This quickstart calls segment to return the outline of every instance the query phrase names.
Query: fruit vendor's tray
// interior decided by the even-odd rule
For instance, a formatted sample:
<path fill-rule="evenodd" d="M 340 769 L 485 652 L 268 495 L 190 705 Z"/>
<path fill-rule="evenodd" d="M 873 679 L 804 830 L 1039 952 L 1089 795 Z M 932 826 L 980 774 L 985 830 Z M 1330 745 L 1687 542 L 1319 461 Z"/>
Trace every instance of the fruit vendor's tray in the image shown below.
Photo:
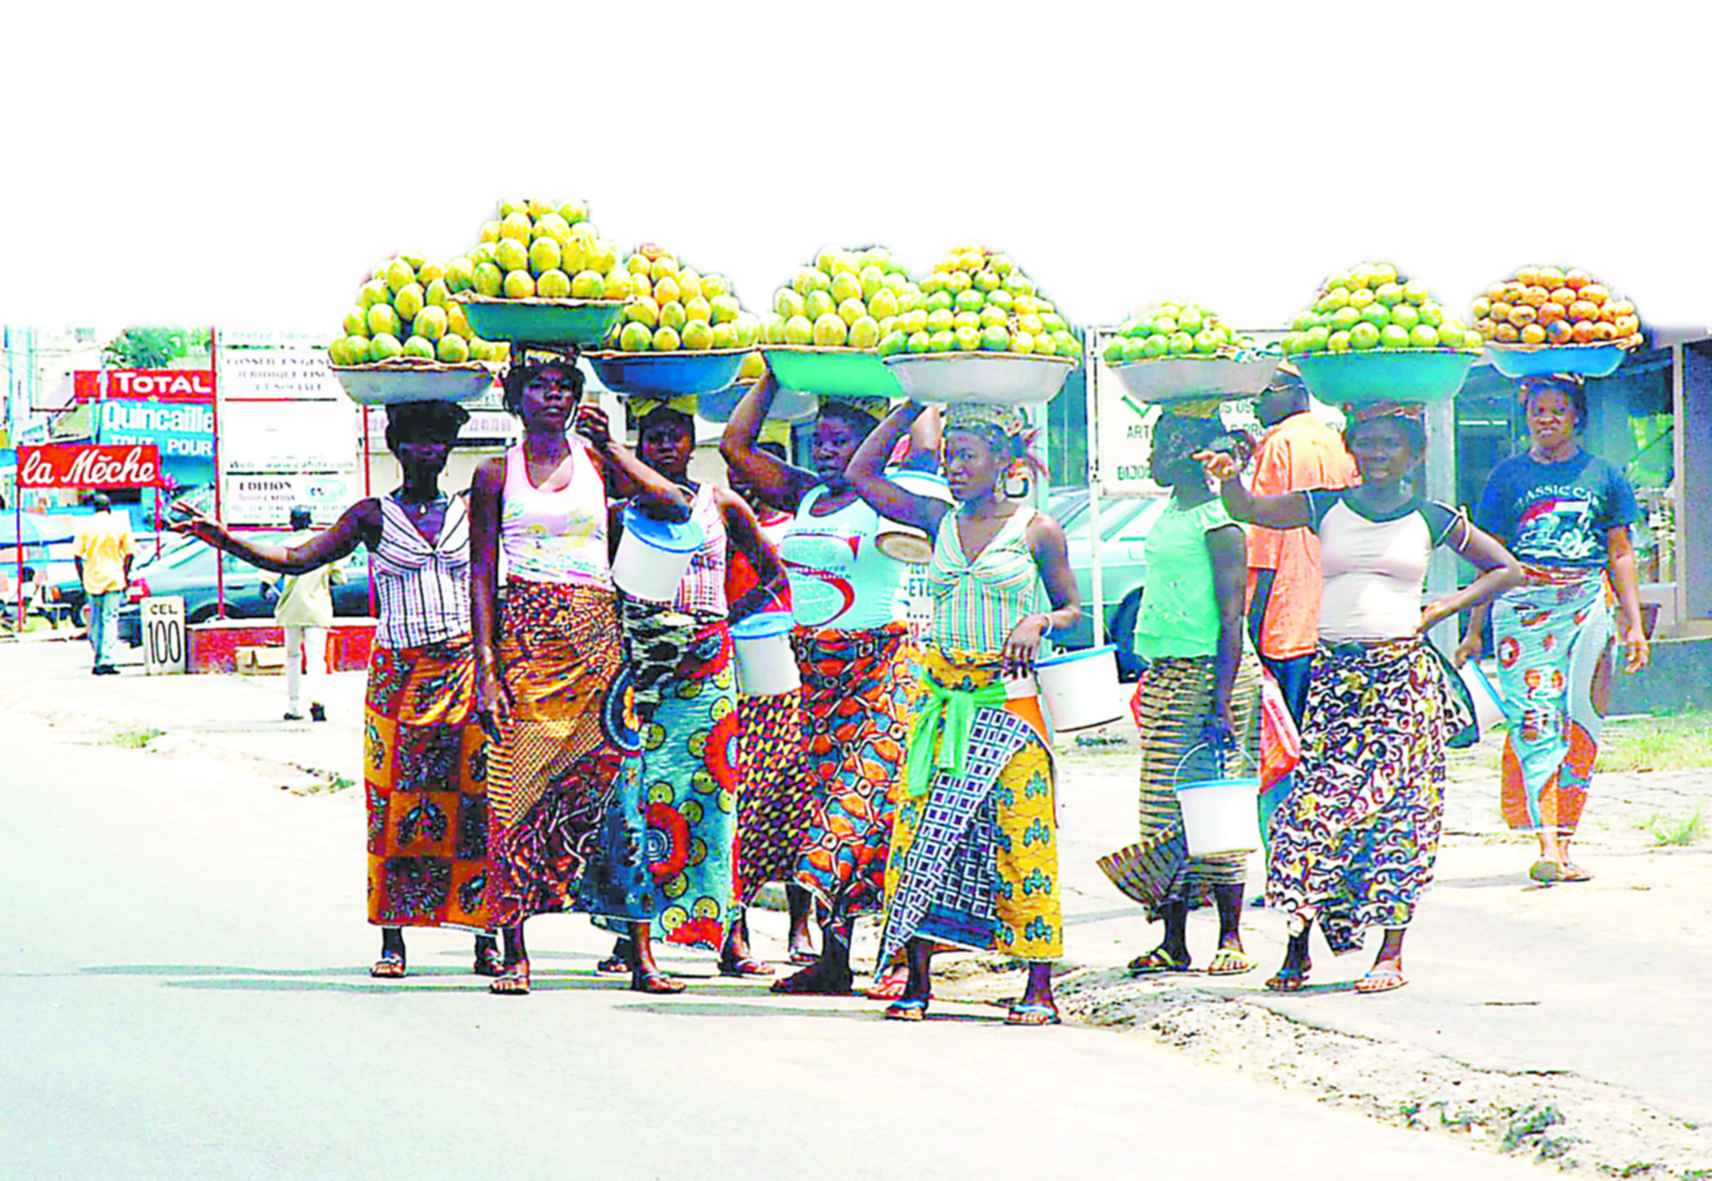
<path fill-rule="evenodd" d="M 953 353 L 894 354 L 883 361 L 897 376 L 903 395 L 919 403 L 977 402 L 1019 405 L 1045 404 L 1058 394 L 1078 362 L 1072 358 L 1019 353 Z"/>
<path fill-rule="evenodd" d="M 622 316 L 625 303 L 620 300 L 557 299 L 536 298 L 512 299 L 481 296 L 465 291 L 452 297 L 461 304 L 472 331 L 484 340 L 518 343 L 556 344 L 589 347 L 599 345 Z"/>
<path fill-rule="evenodd" d="M 418 402 L 462 402 L 481 396 L 491 390 L 495 379 L 493 370 L 479 362 L 450 364 L 415 358 L 398 358 L 381 363 L 350 366 L 330 366 L 349 398 L 360 404 L 381 406 Z"/>
<path fill-rule="evenodd" d="M 1317 352 L 1298 355 L 1292 359 L 1311 395 L 1328 404 L 1389 402 L 1435 402 L 1453 397 L 1460 389 L 1479 354 L 1467 350 L 1413 349 L 1379 349 L 1333 353 Z"/>
<path fill-rule="evenodd" d="M 1130 395 L 1141 401 L 1167 402 L 1215 397 L 1234 399 L 1253 397 L 1266 389 L 1282 360 L 1281 356 L 1250 352 L 1241 356 L 1169 357 L 1123 362 L 1110 366 Z"/>
<path fill-rule="evenodd" d="M 1612 373 L 1622 364 L 1630 342 L 1556 345 L 1524 345 L 1487 342 L 1486 351 L 1494 367 L 1505 376 L 1512 378 L 1557 374 L 1572 374 L 1587 377 L 1603 377 Z"/>
<path fill-rule="evenodd" d="M 814 418 L 819 412 L 820 398 L 797 390 L 780 388 L 775 393 L 767 419 L 794 423 Z M 754 382 L 740 381 L 722 390 L 702 393 L 698 400 L 698 415 L 707 421 L 720 423 L 728 421 L 740 401 L 754 386 Z"/>
<path fill-rule="evenodd" d="M 902 394 L 898 379 L 880 356 L 870 350 L 841 347 L 775 344 L 761 346 L 770 371 L 783 389 L 831 397 L 875 397 L 900 398 Z"/>
<path fill-rule="evenodd" d="M 753 349 L 736 348 L 719 350 L 650 352 L 626 352 L 611 350 L 584 353 L 602 384 L 619 393 L 647 397 L 672 397 L 712 393 L 732 386 L 745 356 Z"/>

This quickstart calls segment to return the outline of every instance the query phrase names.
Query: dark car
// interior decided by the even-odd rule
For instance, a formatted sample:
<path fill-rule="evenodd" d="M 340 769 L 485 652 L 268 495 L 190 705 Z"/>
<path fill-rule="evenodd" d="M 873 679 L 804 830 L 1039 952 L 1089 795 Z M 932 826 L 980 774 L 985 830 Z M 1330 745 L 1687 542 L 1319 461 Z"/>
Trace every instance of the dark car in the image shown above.
<path fill-rule="evenodd" d="M 118 614 L 118 634 L 129 646 L 141 646 L 139 601 L 146 597 L 176 596 L 184 598 L 186 623 L 201 623 L 217 617 L 217 592 L 214 559 L 217 551 L 199 541 L 187 538 L 134 568 L 127 603 Z M 263 584 L 277 584 L 279 575 L 267 573 L 232 555 L 223 555 L 226 617 L 245 619 L 272 619 L 275 602 L 273 593 L 263 594 Z M 345 581 L 333 584 L 332 593 L 335 616 L 364 617 L 369 614 L 367 550 L 361 546 L 339 564 Z M 285 532 L 246 535 L 256 541 L 278 541 L 290 536 Z"/>
<path fill-rule="evenodd" d="M 1106 642 L 1117 645 L 1120 674 L 1129 681 L 1140 671 L 1131 647 L 1135 622 L 1145 582 L 1144 544 L 1148 533 L 1163 511 L 1169 498 L 1161 497 L 1102 498 L 1100 515 L 1102 594 Z M 1082 617 L 1070 629 L 1054 633 L 1054 640 L 1061 648 L 1089 648 L 1093 641 L 1091 510 L 1087 487 L 1055 489 L 1049 496 L 1047 511 L 1060 523 L 1066 534 L 1069 561 L 1082 601 Z"/>

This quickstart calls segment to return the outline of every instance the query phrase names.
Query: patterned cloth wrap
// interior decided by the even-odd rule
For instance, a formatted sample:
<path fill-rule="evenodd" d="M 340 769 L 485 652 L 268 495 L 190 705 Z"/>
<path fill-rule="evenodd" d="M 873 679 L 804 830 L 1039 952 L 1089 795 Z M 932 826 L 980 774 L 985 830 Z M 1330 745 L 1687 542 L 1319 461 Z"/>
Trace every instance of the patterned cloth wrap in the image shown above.
<path fill-rule="evenodd" d="M 473 650 L 467 635 L 413 648 L 373 648 L 370 660 L 364 710 L 364 781 L 367 816 L 368 918 L 375 925 L 486 928 L 488 764 L 485 736 L 473 716 L 475 677 Z"/>
<path fill-rule="evenodd" d="M 997 950 L 1028 962 L 1047 962 L 1062 956 L 1063 927 L 1058 860 L 1053 762 L 1037 698 L 1031 696 L 976 708 L 960 774 L 936 767 L 926 796 L 905 795 L 898 805 L 886 878 L 887 906 L 878 960 L 882 970 L 911 938 L 981 950 Z M 923 654 L 923 677 L 941 690 L 977 693 L 1000 679 L 996 657 L 929 650 Z"/>
<path fill-rule="evenodd" d="M 1267 900 L 1290 918 L 1293 930 L 1317 918 L 1330 948 L 1339 955 L 1359 949 L 1366 928 L 1400 929 L 1409 926 L 1420 895 L 1430 885 L 1442 826 L 1447 738 L 1472 723 L 1465 700 L 1449 686 L 1443 662 L 1422 639 L 1410 638 L 1375 644 L 1321 644 L 1312 670 L 1301 733 L 1302 754 L 1293 789 L 1271 818 Z"/>
<path fill-rule="evenodd" d="M 908 628 L 897 624 L 869 631 L 797 628 L 792 636 L 802 682 L 803 722 L 810 798 L 808 817 L 799 842 L 793 880 L 813 896 L 824 917 L 840 922 L 881 910 L 896 795 L 904 767 L 910 679 L 902 659 Z"/>
<path fill-rule="evenodd" d="M 732 640 L 724 617 L 690 615 L 655 603 L 619 596 L 626 652 L 625 665 L 637 727 L 634 741 L 628 744 L 619 788 L 625 811 L 639 813 L 645 824 L 645 860 L 659 904 L 650 916 L 653 941 L 720 951 L 736 913 L 734 850 L 737 828 L 738 775 L 735 768 L 738 725 Z M 599 925 L 617 930 L 619 925 L 600 918 Z"/>
<path fill-rule="evenodd" d="M 1552 829 L 1566 835 L 1575 832 L 1584 808 L 1596 762 L 1603 715 L 1594 687 L 1609 675 L 1614 629 L 1611 590 L 1604 571 L 1528 566 L 1526 583 L 1502 596 L 1491 610 L 1507 728 L 1501 767 L 1503 815 L 1512 831 Z"/>
<path fill-rule="evenodd" d="M 1151 661 L 1142 672 L 1130 705 L 1142 744 L 1139 803 L 1140 841 L 1098 860 L 1099 867 L 1120 891 L 1146 908 L 1149 921 L 1159 921 L 1161 907 L 1168 904 L 1207 905 L 1214 886 L 1245 884 L 1247 853 L 1226 853 L 1203 858 L 1189 857 L 1181 807 L 1175 789 L 1178 782 L 1241 774 L 1242 756 L 1229 750 L 1221 761 L 1218 751 L 1202 741 L 1202 727 L 1211 707 L 1216 681 L 1216 657 L 1166 657 Z M 1231 709 L 1238 736 L 1253 761 L 1257 731 L 1254 724 L 1259 693 L 1259 661 L 1245 650 L 1232 691 Z"/>
<path fill-rule="evenodd" d="M 535 914 L 581 909 L 618 922 L 645 921 L 654 915 L 659 903 L 643 857 L 642 813 L 633 803 L 639 792 L 621 755 L 637 742 L 633 695 L 620 658 L 619 628 L 613 591 L 591 586 L 512 582 L 505 590 L 498 647 L 499 672 L 511 696 L 510 719 L 489 758 L 488 901 L 492 923 L 509 926 Z"/>
<path fill-rule="evenodd" d="M 747 908 L 765 883 L 790 881 L 811 815 L 812 793 L 808 771 L 801 689 L 765 696 L 738 695 L 736 765 L 740 788 L 736 855 L 739 904 Z"/>

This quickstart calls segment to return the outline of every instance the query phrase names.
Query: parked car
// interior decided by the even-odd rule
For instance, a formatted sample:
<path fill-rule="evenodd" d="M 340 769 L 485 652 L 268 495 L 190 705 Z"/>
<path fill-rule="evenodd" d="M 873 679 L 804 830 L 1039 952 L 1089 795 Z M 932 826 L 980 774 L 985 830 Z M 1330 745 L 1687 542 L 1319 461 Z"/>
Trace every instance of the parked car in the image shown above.
<path fill-rule="evenodd" d="M 1161 497 L 1103 498 L 1101 504 L 1101 537 L 1102 605 L 1105 621 L 1105 642 L 1117 645 L 1120 676 L 1132 681 L 1140 669 L 1132 650 L 1134 625 L 1145 583 L 1144 543 L 1148 533 L 1163 511 L 1169 498 Z M 1057 489 L 1049 495 L 1047 510 L 1065 530 L 1070 565 L 1082 600 L 1082 618 L 1068 630 L 1053 633 L 1058 647 L 1074 649 L 1093 645 L 1092 557 L 1090 496 L 1086 487 Z"/>
<path fill-rule="evenodd" d="M 184 598 L 186 623 L 202 623 L 216 617 L 218 600 L 214 560 L 217 552 L 200 541 L 184 537 L 179 544 L 163 550 L 161 556 L 135 566 L 127 601 L 118 614 L 118 634 L 129 646 L 141 646 L 140 599 L 152 596 L 178 596 Z M 223 555 L 226 617 L 245 619 L 271 619 L 276 599 L 261 592 L 264 583 L 277 583 L 279 576 L 262 571 L 233 555 Z M 345 580 L 331 588 L 336 617 L 366 617 L 369 613 L 368 560 L 366 547 L 360 547 L 340 563 Z M 284 531 L 252 535 L 258 541 L 280 541 L 290 535 Z"/>

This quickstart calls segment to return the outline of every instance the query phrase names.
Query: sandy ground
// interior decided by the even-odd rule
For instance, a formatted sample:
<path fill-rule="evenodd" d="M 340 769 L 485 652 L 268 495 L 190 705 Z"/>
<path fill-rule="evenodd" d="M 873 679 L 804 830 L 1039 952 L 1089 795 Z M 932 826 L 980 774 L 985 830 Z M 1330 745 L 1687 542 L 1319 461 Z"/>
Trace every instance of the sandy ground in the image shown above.
<path fill-rule="evenodd" d="M 1093 858 L 1134 839 L 1134 755 L 1123 727 L 1110 728 L 1103 745 L 1065 744 L 1060 799 L 1069 958 L 1059 978 L 1060 999 L 1071 1023 L 1117 1030 L 1074 1045 L 1127 1047 L 1132 1068 L 1162 1079 L 1177 1061 L 1214 1102 L 1224 1078 L 1259 1138 L 1273 1115 L 1303 1116 L 1325 1105 L 1432 1135 L 1402 1137 L 1410 1160 L 1425 1165 L 1439 1140 L 1456 1153 L 1437 1175 L 1480 1176 L 1466 1142 L 1570 1170 L 1621 1176 L 1712 1178 L 1712 1089 L 1704 1083 L 1712 1042 L 1712 944 L 1700 922 L 1712 876 L 1712 847 L 1661 849 L 1637 826 L 1656 813 L 1679 815 L 1708 794 L 1704 773 L 1601 776 L 1579 848 L 1595 882 L 1544 889 L 1524 882 L 1532 844 L 1504 834 L 1489 773 L 1474 758 L 1459 761 L 1437 882 L 1409 938 L 1410 987 L 1377 999 L 1348 992 L 1366 959 L 1334 960 L 1316 944 L 1315 988 L 1297 997 L 1272 996 L 1259 985 L 1282 952 L 1282 919 L 1267 910 L 1250 911 L 1244 933 L 1263 970 L 1233 980 L 1187 975 L 1129 981 L 1121 966 L 1159 936 L 1098 871 Z M 0 648 L 0 729 L 20 784 L 86 776 L 85 762 L 123 769 L 120 791 L 186 790 L 199 818 L 278 835 L 258 868 L 290 874 L 306 849 L 331 879 L 351 861 L 350 834 L 361 830 L 357 762 L 361 675 L 331 678 L 328 724 L 282 723 L 283 685 L 278 679 L 87 677 L 87 648 L 58 642 Z M 216 856 L 203 865 L 282 925 L 249 959 L 180 947 L 139 920 L 109 947 L 50 953 L 70 970 L 183 989 L 244 989 L 247 970 L 211 964 L 367 962 L 369 935 L 347 920 L 361 871 L 352 882 L 248 881 L 248 869 Z M 945 958 L 937 993 L 966 1016 L 993 1012 L 985 1003 L 1015 994 L 1020 978 L 997 961 L 968 956 Z M 1377 1168 L 1349 1113 L 1327 1131 L 1351 1171 L 1319 1165 L 1316 1176 L 1412 1177 L 1400 1166 Z M 531 943 L 583 976 L 601 941 L 582 923 L 555 922 Z M 8 948 L 12 983 L 40 972 L 39 942 L 58 938 L 40 910 L 28 909 Z M 322 998 L 373 990 L 349 969 L 274 966 L 257 980 L 296 980 Z M 115 899 L 125 899 L 125 872 L 179 872 L 198 863 L 210 829 L 163 850 L 149 841 L 153 864 L 114 870 Z M 215 939 L 251 940 L 237 914 L 193 915 Z M 782 954 L 783 916 L 762 913 L 754 918 L 760 952 Z M 1213 917 L 1195 915 L 1190 946 L 1201 961 L 1212 951 Z M 465 955 L 445 938 L 423 938 L 447 972 Z M 872 1016 L 860 1002 L 816 1002 L 853 1016 Z M 707 982 L 721 993 L 759 993 L 753 986 Z M 675 970 L 705 975 L 706 960 L 684 959 Z M 858 953 L 873 946 L 872 923 L 859 932 Z M 780 1029 L 786 1044 L 823 1035 Z M 1219 1123 L 1200 1131 L 1218 1149 Z"/>

